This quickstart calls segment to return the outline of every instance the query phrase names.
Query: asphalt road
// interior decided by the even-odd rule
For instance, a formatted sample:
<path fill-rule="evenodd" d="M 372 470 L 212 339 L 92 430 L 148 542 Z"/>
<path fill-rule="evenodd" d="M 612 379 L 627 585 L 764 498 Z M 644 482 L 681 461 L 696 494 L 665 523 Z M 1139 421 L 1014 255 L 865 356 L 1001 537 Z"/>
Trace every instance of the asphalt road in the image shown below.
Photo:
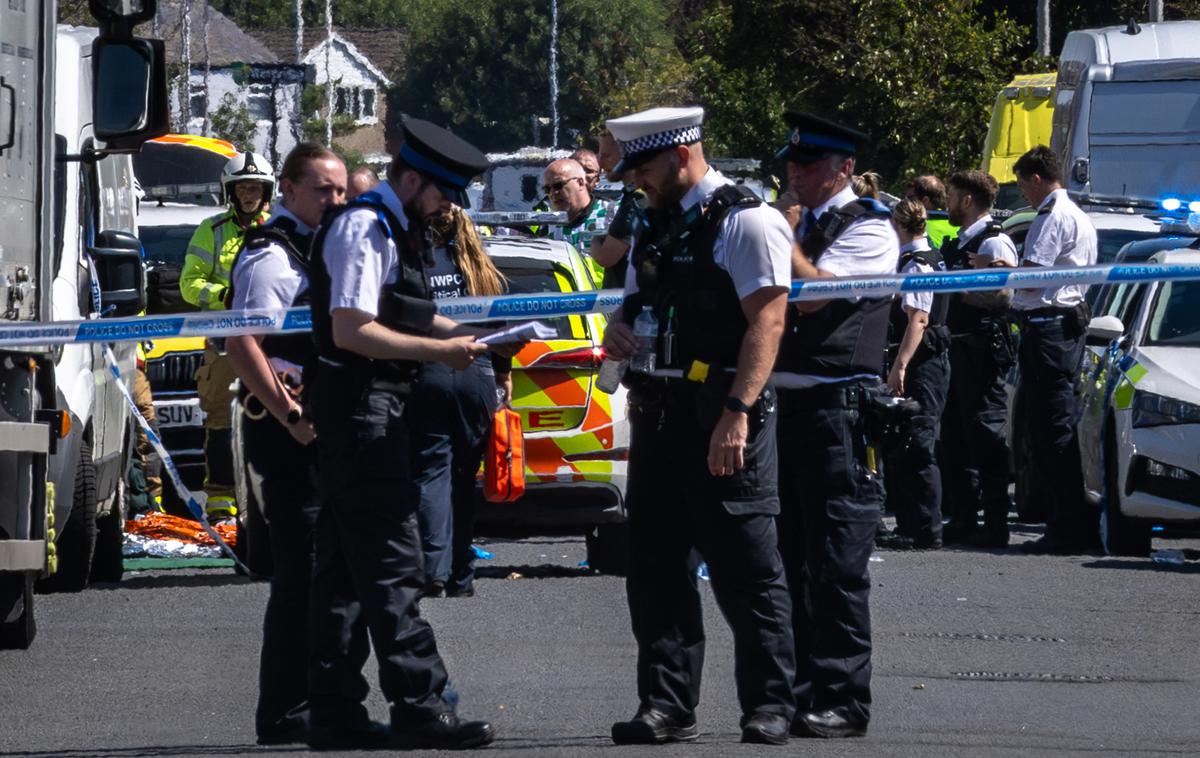
<path fill-rule="evenodd" d="M 710 643 L 699 718 L 703 738 L 693 745 L 635 749 L 614 747 L 608 737 L 611 722 L 631 716 L 635 708 L 634 651 L 621 579 L 589 575 L 576 566 L 584 556 L 582 541 L 565 538 L 488 543 L 496 558 L 485 563 L 476 598 L 428 600 L 421 609 L 432 620 L 467 716 L 492 718 L 501 736 L 488 755 L 563 756 L 807 754 L 812 756 L 1189 755 L 1200 755 L 1200 563 L 1165 566 L 1143 559 L 1025 557 L 1016 551 L 880 552 L 873 563 L 875 639 L 874 716 L 868 738 L 846 741 L 793 740 L 786 749 L 739 745 L 730 637 L 708 590 L 704 591 Z M 135 572 L 123 582 L 76 594 L 38 597 L 39 636 L 29 652 L 0 652 L 0 756 L 135 757 L 303 753 L 300 748 L 257 748 L 252 726 L 260 619 L 267 588 L 219 570 Z M 1197 541 L 1156 540 L 1156 547 L 1199 547 Z M 372 708 L 383 718 L 385 703 L 373 693 Z"/>

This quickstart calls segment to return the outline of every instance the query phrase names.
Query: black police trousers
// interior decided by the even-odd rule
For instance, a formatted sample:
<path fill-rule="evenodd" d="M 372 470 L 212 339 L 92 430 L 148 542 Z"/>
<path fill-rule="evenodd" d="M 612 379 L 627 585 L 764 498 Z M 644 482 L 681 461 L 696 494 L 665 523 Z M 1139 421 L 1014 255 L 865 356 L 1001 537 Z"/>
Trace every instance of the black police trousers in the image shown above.
<path fill-rule="evenodd" d="M 321 505 L 318 493 L 316 446 L 300 446 L 277 420 L 269 415 L 256 420 L 243 415 L 242 434 L 251 492 L 269 526 L 268 534 L 273 570 L 264 621 L 259 678 L 259 697 L 255 717 L 257 733 L 265 735 L 309 722 L 309 692 L 307 668 L 311 641 L 331 638 L 354 640 L 364 649 L 367 643 L 365 626 L 338 609 L 309 608 L 314 564 L 314 531 Z M 329 656 L 330 665 L 341 671 L 347 689 L 339 695 L 349 718 L 367 719 L 367 712 L 362 703 L 368 689 L 360 667 L 335 654 Z"/>
<path fill-rule="evenodd" d="M 420 616 L 417 603 L 424 586 L 421 545 L 417 524 L 418 491 L 410 473 L 409 427 L 403 419 L 409 386 L 354 380 L 353 372 L 320 362 L 311 392 L 325 505 L 318 520 L 316 542 L 317 558 L 313 602 L 319 607 L 345 607 L 355 612 L 351 598 L 356 598 L 365 617 L 378 663 L 381 689 L 392 708 L 392 728 L 403 728 L 453 710 L 443 697 L 449 680 L 429 623 Z M 314 695 L 314 721 L 325 705 L 336 711 L 339 695 L 348 689 L 324 659 L 316 659 L 311 684 Z"/>
<path fill-rule="evenodd" d="M 1085 501 L 1080 452 L 1075 425 L 1079 371 L 1084 349 L 1084 333 L 1069 322 L 1073 317 L 1064 310 L 1055 315 L 1027 317 L 1023 320 L 1019 353 L 1018 407 L 1028 415 L 1026 422 L 1033 450 L 1032 462 L 1049 492 L 1046 537 L 1057 540 L 1088 543 L 1098 540 L 1098 509 L 1088 507 Z"/>
<path fill-rule="evenodd" d="M 472 589 L 474 577 L 474 556 L 472 547 L 476 502 L 476 476 L 482 459 L 487 433 L 498 403 L 495 378 L 490 361 L 485 359 L 460 372 L 440 363 L 424 363 L 412 393 L 408 418 L 412 429 L 412 465 L 420 499 L 418 518 L 423 546 L 426 582 L 443 581 L 449 594 L 462 593 Z"/>
<path fill-rule="evenodd" d="M 791 606 L 778 549 L 774 514 L 778 513 L 774 394 L 768 389 L 751 410 L 744 468 L 732 476 L 716 477 L 709 473 L 706 460 L 712 431 L 726 393 L 701 400 L 699 387 L 691 383 L 668 390 L 657 421 L 651 408 L 638 408 L 629 464 L 630 550 L 627 591 L 633 631 L 638 647 L 637 680 L 640 703 L 679 718 L 692 713 L 698 705 L 705 648 L 705 635 L 693 553 L 695 547 L 707 563 L 715 599 L 733 633 L 737 694 L 743 714 L 774 713 L 790 720 L 795 712 L 791 690 L 795 667 L 790 624 Z"/>
<path fill-rule="evenodd" d="M 898 532 L 914 539 L 921 546 L 942 538 L 942 481 L 936 453 L 939 428 L 950 381 L 950 363 L 947 351 L 910 362 L 904 380 L 905 397 L 920 403 L 920 412 L 910 417 L 891 446 L 886 464 L 887 501 L 896 516 Z"/>
<path fill-rule="evenodd" d="M 794 693 L 800 711 L 834 709 L 852 721 L 868 722 L 870 713 L 871 645 L 869 562 L 885 496 L 879 475 L 867 469 L 865 424 L 859 406 L 857 386 L 827 385 L 809 389 L 780 391 L 779 445 L 781 482 L 780 544 L 791 590 L 797 666 Z"/>
<path fill-rule="evenodd" d="M 941 471 L 943 476 L 945 512 L 952 524 L 967 532 L 977 527 L 979 510 L 983 511 L 984 530 L 990 534 L 1008 537 L 1009 491 L 1009 453 L 1006 440 L 1008 399 L 1005 379 L 1012 364 L 1006 342 L 1000 343 L 1000 335 L 987 332 L 953 335 L 950 351 L 950 386 L 941 427 Z"/>

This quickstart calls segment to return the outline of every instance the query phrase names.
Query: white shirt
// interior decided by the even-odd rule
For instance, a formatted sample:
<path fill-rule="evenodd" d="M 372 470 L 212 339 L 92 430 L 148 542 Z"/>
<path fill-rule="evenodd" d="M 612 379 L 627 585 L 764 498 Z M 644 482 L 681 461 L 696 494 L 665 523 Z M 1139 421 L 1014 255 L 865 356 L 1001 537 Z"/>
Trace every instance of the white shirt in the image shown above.
<path fill-rule="evenodd" d="M 352 209 L 339 215 L 331 224 L 325 236 L 322 252 L 331 283 L 330 314 L 339 309 L 352 309 L 377 317 L 381 289 L 384 285 L 395 282 L 399 274 L 399 257 L 395 243 L 387 237 L 374 210 L 365 207 Z M 395 216 L 405 231 L 409 225 L 401 202 L 389 182 L 384 181 L 375 188 L 386 206 Z"/>
<path fill-rule="evenodd" d="M 1039 206 L 1038 213 L 1027 234 L 1023 254 L 1024 260 L 1043 266 L 1083 266 L 1096 264 L 1097 256 L 1097 235 L 1091 220 L 1068 196 L 1066 190 L 1060 188 L 1052 192 Z M 1067 285 L 1042 289 L 1019 289 L 1014 294 L 1012 307 L 1017 310 L 1032 310 L 1049 307 L 1064 308 L 1073 307 L 1084 300 L 1088 285 Z"/>
<path fill-rule="evenodd" d="M 895 274 L 899 260 L 899 240 L 890 222 L 884 218 L 861 217 L 845 229 L 822 254 L 816 268 L 833 276 L 854 276 Z M 827 211 L 835 210 L 859 198 L 848 185 L 823 204 L 812 210 L 814 217 L 818 219 Z M 808 232 L 806 219 L 798 229 L 798 238 L 803 238 Z"/>
<path fill-rule="evenodd" d="M 734 208 L 725 218 L 714 242 L 713 259 L 716 265 L 730 274 L 739 298 L 743 299 L 765 287 L 790 288 L 791 268 L 792 231 L 781 213 L 763 202 L 759 206 Z M 681 198 L 680 207 L 686 211 L 696 204 L 707 202 L 719 187 L 734 183 L 710 167 L 704 177 Z M 629 259 L 625 287 L 626 298 L 638 291 L 631 255 Z"/>
<path fill-rule="evenodd" d="M 1000 260 L 1014 267 L 1019 266 L 1015 244 L 1007 234 L 1001 233 L 982 242 L 978 251 L 979 255 L 987 257 L 994 261 Z M 994 222 L 991 214 L 985 214 L 968 227 L 960 232 L 958 236 L 958 244 L 960 248 L 964 246 L 975 237 L 982 233 L 988 224 Z"/>
<path fill-rule="evenodd" d="M 276 242 L 272 241 L 263 247 L 243 249 L 233 270 L 234 295 L 231 307 L 236 310 L 249 309 L 262 309 L 279 310 L 290 308 L 299 294 L 308 288 L 307 278 L 288 253 Z M 280 218 L 290 219 L 296 224 L 297 232 L 305 235 L 313 233 L 311 229 L 280 204 L 274 207 L 267 225 Z"/>
<path fill-rule="evenodd" d="M 928 313 L 932 312 L 933 292 L 904 292 L 901 296 L 901 304 L 907 314 L 909 308 Z M 911 258 L 902 266 L 901 273 L 906 274 L 918 273 L 926 274 L 935 272 L 933 267 L 919 261 L 915 258 Z M 900 257 L 911 251 L 929 251 L 931 248 L 926 237 L 923 236 L 915 239 L 910 243 L 902 245 L 900 249 Z"/>

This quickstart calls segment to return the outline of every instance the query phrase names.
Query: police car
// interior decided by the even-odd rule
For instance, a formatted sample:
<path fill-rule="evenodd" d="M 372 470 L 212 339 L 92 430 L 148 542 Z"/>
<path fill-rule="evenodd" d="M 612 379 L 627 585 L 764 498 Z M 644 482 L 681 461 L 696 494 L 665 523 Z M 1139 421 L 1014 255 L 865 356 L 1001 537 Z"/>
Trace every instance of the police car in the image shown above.
<path fill-rule="evenodd" d="M 1153 524 L 1200 525 L 1200 281 L 1111 284 L 1103 288 L 1088 333 L 1089 349 L 1081 384 L 1081 415 L 1078 425 L 1085 484 L 1090 499 L 1102 508 L 1101 537 L 1109 554 L 1142 555 L 1149 553 Z M 1167 264 L 1200 264 L 1200 251 L 1184 249 L 1157 253 L 1150 261 Z"/>

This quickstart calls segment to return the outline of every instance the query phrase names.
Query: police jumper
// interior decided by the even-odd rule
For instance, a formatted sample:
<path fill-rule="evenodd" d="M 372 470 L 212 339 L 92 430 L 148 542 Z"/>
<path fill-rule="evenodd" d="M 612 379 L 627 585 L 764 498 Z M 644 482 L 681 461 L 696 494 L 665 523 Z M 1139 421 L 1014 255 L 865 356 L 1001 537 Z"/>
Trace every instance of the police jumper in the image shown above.
<path fill-rule="evenodd" d="M 375 190 L 359 196 L 346 205 L 329 210 L 315 238 L 310 270 L 313 338 L 319 360 L 331 366 L 351 369 L 360 381 L 378 380 L 398 383 L 409 382 L 415 377 L 420 365 L 420 361 L 371 359 L 337 347 L 333 339 L 332 309 L 346 308 L 366 312 L 391 330 L 424 337 L 431 334 L 436 307 L 432 301 L 420 255 L 420 241 L 412 239 L 402 204 L 389 183 L 384 183 Z M 364 238 L 371 244 L 367 250 L 343 242 Z"/>
<path fill-rule="evenodd" d="M 834 299 L 816 312 L 800 314 L 791 308 L 776 365 L 777 385 L 783 388 L 799 388 L 881 375 L 885 355 L 890 299 L 885 298 Z M 858 198 L 847 186 L 823 205 L 808 212 L 797 232 L 804 252 L 820 270 L 835 276 L 850 276 L 894 274 L 898 266 L 899 242 L 889 221 L 890 211 L 875 200 Z"/>
<path fill-rule="evenodd" d="M 928 314 L 928 321 L 921 344 L 913 357 L 913 362 L 919 362 L 945 351 L 949 346 L 949 333 L 945 325 L 951 297 L 945 293 L 919 292 L 906 292 L 894 300 L 890 315 L 892 345 L 901 342 L 910 321 L 907 308 L 922 311 Z M 924 236 L 901 247 L 899 274 L 926 274 L 946 270 L 940 252 L 932 249 Z"/>

